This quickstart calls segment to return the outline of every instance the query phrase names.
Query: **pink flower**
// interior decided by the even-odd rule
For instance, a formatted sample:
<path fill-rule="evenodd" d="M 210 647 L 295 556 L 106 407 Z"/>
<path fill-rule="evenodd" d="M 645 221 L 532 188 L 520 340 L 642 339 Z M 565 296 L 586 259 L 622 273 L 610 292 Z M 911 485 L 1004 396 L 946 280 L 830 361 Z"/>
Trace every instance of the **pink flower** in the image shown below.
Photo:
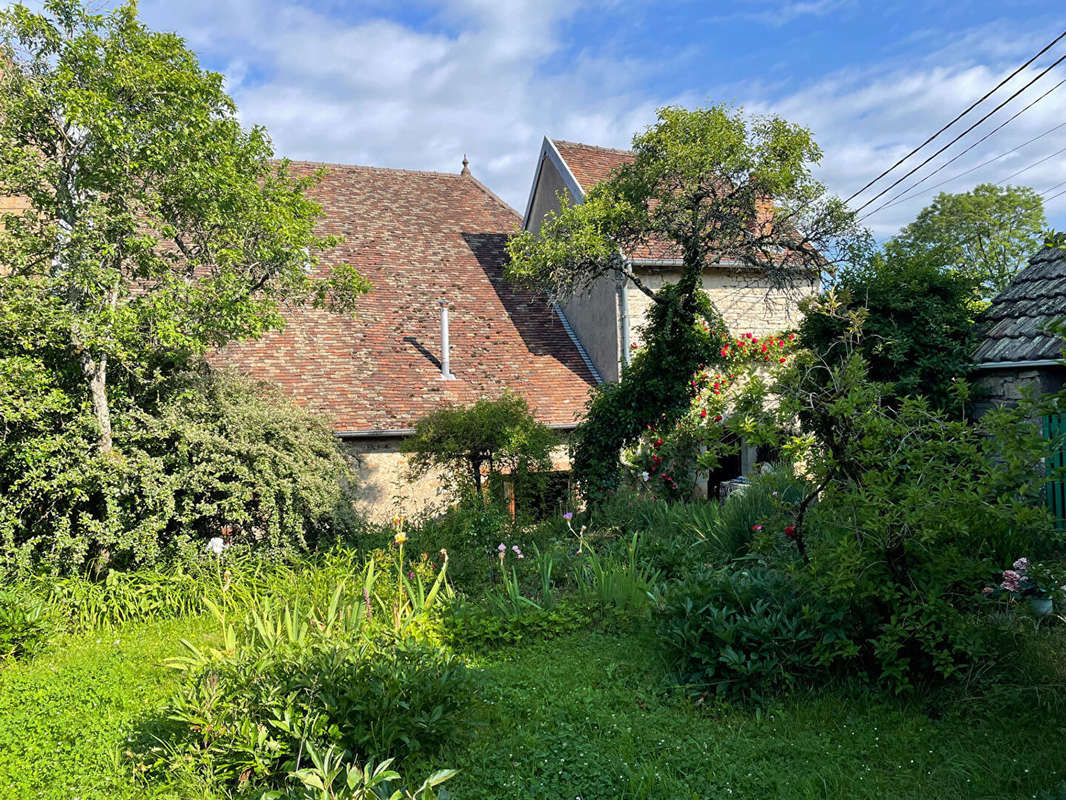
<path fill-rule="evenodd" d="M 502 553 L 506 551 L 506 545 L 502 543 L 500 543 L 498 547 L 498 551 Z"/>
<path fill-rule="evenodd" d="M 763 526 L 761 525 L 753 525 L 752 528 L 753 531 L 761 531 Z"/>
<path fill-rule="evenodd" d="M 523 559 L 524 557 L 524 555 L 523 554 L 519 552 L 517 555 L 518 560 L 519 559 Z"/>
<path fill-rule="evenodd" d="M 414 571 L 409 571 L 407 575 L 408 579 L 414 579 L 415 575 Z"/>
<path fill-rule="evenodd" d="M 1028 570 L 1029 566 L 1029 562 L 1027 558 L 1023 557 L 1015 561 L 1012 565 L 1014 569 L 1020 573 L 1024 573 Z"/>
<path fill-rule="evenodd" d="M 982 594 L 986 596 L 987 596 L 993 593 L 994 589 L 990 586 L 987 586 L 982 589 Z"/>
<path fill-rule="evenodd" d="M 1003 572 L 1003 581 L 1001 584 L 1002 588 L 1012 592 L 1016 592 L 1019 591 L 1021 576 L 1019 573 L 1013 570 L 1007 570 Z"/>
<path fill-rule="evenodd" d="M 568 521 L 572 519 L 573 518 L 573 514 L 572 512 L 568 512 L 564 514 L 563 515 L 563 519 Z"/>

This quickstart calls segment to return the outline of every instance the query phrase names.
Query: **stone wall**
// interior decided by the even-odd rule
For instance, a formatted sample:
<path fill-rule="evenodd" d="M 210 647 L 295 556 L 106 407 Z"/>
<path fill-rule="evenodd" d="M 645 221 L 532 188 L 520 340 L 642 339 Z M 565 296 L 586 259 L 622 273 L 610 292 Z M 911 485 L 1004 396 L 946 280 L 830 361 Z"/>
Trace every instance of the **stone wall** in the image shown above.
<path fill-rule="evenodd" d="M 789 298 L 782 290 L 771 288 L 763 277 L 755 273 L 745 274 L 723 269 L 705 272 L 702 284 L 733 335 L 749 332 L 759 336 L 780 332 L 796 326 L 801 318 L 796 304 L 799 297 L 815 292 L 818 286 L 797 287 Z M 631 286 L 628 291 L 628 300 L 632 343 L 641 344 L 640 327 L 645 323 L 648 310 L 653 302 L 646 294 Z M 679 270 L 647 270 L 640 274 L 641 281 L 654 291 L 669 283 L 676 283 L 681 277 Z"/>
<path fill-rule="evenodd" d="M 1038 395 L 1059 392 L 1066 383 L 1066 367 L 1052 365 L 1044 367 L 1032 367 L 1013 369 L 1002 369 L 984 370 L 977 373 L 974 383 L 977 396 L 974 405 L 974 416 L 979 417 L 995 406 L 1016 406 L 1026 392 L 1033 392 Z"/>
<path fill-rule="evenodd" d="M 431 473 L 416 481 L 407 480 L 408 455 L 401 452 L 401 437 L 342 439 L 342 447 L 355 468 L 358 480 L 356 510 L 371 521 L 384 522 L 399 516 L 409 517 L 432 513 L 443 509 L 455 502 L 455 497 L 444 486 L 440 473 Z M 566 445 L 560 445 L 552 452 L 553 468 L 559 471 L 568 471 L 570 466 Z"/>

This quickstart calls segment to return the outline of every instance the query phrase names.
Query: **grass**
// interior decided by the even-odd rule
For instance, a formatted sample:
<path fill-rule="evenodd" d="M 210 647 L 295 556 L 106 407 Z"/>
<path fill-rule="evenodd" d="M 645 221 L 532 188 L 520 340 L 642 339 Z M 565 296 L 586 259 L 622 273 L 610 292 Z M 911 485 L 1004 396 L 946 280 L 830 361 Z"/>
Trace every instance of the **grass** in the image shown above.
<path fill-rule="evenodd" d="M 697 708 L 672 688 L 655 640 L 639 633 L 580 632 L 470 658 L 484 681 L 483 699 L 470 710 L 470 735 L 425 764 L 410 763 L 404 770 L 413 776 L 444 765 L 462 770 L 448 788 L 458 800 L 545 798 L 684 800 L 688 798 L 1021 798 L 1038 796 L 1066 780 L 1063 760 L 1064 720 L 1027 699 L 1006 695 L 938 705 L 896 702 L 861 690 L 835 689 L 795 697 L 762 711 L 735 707 Z M 179 637 L 205 641 L 215 626 L 196 618 L 124 626 L 115 631 L 65 639 L 32 663 L 7 665 L 0 670 L 0 798 L 103 799 L 172 797 L 165 786 L 147 788 L 135 781 L 122 754 L 130 738 L 139 736 L 180 680 L 160 662 L 179 651 Z M 1063 632 L 1054 641 L 1061 655 Z"/>
<path fill-rule="evenodd" d="M 972 701 L 934 721 L 922 706 L 884 699 L 872 700 L 869 692 L 842 689 L 798 696 L 764 712 L 728 707 L 701 711 L 670 688 L 654 641 L 634 635 L 606 635 L 587 632 L 496 654 L 480 664 L 487 681 L 485 725 L 471 744 L 445 753 L 437 761 L 462 770 L 450 788 L 462 800 L 497 798 L 638 798 L 680 800 L 690 798 L 1019 798 L 1036 796 L 1066 780 L 1066 762 L 1062 762 L 1064 720 L 1028 706 L 1003 716 L 998 701 Z"/>
<path fill-rule="evenodd" d="M 35 661 L 24 664 L 9 664 L 0 668 L 0 798 L 74 800 L 140 798 L 153 796 L 151 791 L 134 781 L 128 764 L 122 755 L 130 738 L 142 733 L 144 720 L 160 707 L 175 688 L 180 676 L 161 665 L 163 659 L 177 654 L 179 638 L 203 641 L 215 627 L 199 617 L 124 626 L 123 628 L 63 639 Z"/>

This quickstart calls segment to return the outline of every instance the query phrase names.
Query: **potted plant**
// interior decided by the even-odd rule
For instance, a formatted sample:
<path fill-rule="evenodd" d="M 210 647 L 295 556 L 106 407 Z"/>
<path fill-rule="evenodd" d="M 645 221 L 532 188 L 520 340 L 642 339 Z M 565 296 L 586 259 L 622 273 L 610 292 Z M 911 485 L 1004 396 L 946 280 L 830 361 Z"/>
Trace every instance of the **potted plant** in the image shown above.
<path fill-rule="evenodd" d="M 986 587 L 982 593 L 989 597 L 998 597 L 1007 596 L 1020 602 L 1022 598 L 1026 599 L 1034 615 L 1041 617 L 1049 615 L 1054 607 L 1054 595 L 1061 591 L 1059 582 L 1049 569 L 1039 564 L 1032 564 L 1028 558 L 1023 557 L 1018 559 L 1012 564 L 1012 568 L 1003 571 L 999 585 L 994 587 Z"/>

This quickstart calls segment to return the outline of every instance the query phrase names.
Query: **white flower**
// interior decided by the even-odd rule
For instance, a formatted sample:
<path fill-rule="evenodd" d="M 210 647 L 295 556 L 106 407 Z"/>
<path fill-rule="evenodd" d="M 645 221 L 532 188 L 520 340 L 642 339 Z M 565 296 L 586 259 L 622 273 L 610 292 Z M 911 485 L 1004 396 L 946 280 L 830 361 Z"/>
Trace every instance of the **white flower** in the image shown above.
<path fill-rule="evenodd" d="M 212 553 L 220 556 L 226 547 L 226 545 L 221 537 L 213 537 L 208 542 L 205 548 L 206 552 Z"/>
<path fill-rule="evenodd" d="M 647 471 L 643 471 L 641 474 L 642 481 L 644 482 L 648 482 L 650 477 L 649 473 Z"/>

